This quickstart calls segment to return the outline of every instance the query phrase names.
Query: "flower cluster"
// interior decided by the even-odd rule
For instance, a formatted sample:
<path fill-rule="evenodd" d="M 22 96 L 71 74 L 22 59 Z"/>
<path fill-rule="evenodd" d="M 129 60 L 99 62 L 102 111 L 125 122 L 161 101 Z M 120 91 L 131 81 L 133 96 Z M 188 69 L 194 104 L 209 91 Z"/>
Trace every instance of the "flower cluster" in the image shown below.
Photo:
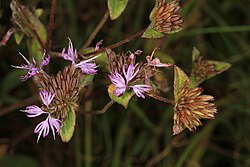
<path fill-rule="evenodd" d="M 216 72 L 215 66 L 214 64 L 206 62 L 206 61 L 203 56 L 200 56 L 194 61 L 193 68 L 191 76 L 194 76 L 196 80 L 198 83 L 207 78 L 210 76 L 215 75 L 219 72 L 217 70 Z"/>
<path fill-rule="evenodd" d="M 93 57 L 87 60 L 84 60 L 78 63 L 76 63 L 77 56 L 77 52 L 76 48 L 74 51 L 73 45 L 70 39 L 69 40 L 68 52 L 66 54 L 66 49 L 64 48 L 62 52 L 62 57 L 66 60 L 68 60 L 72 62 L 72 66 L 73 64 L 75 67 L 76 68 L 80 68 L 83 74 L 94 74 L 98 71 L 96 69 L 98 66 L 94 63 L 92 62 L 94 59 L 98 57 L 98 56 Z M 99 42 L 96 47 L 97 50 L 99 47 Z"/>
<path fill-rule="evenodd" d="M 47 115 L 47 118 L 43 121 L 38 124 L 35 129 L 34 132 L 39 134 L 37 139 L 37 143 L 38 142 L 42 134 L 43 134 L 44 139 L 49 133 L 50 129 L 51 129 L 54 139 L 55 139 L 55 133 L 59 133 L 60 132 L 61 124 L 60 126 L 61 122 L 59 119 L 53 117 L 53 112 L 55 111 L 50 111 L 49 109 L 49 105 L 50 105 L 55 96 L 55 94 L 50 93 L 52 92 L 44 91 L 40 91 L 40 97 L 43 103 L 44 107 L 41 108 L 35 105 L 33 105 L 26 107 L 26 110 L 21 110 L 25 112 L 26 112 L 27 116 L 31 118 L 39 116 L 43 114 Z"/>
<path fill-rule="evenodd" d="M 36 117 L 42 115 L 47 115 L 47 118 L 36 126 L 34 133 L 39 133 L 37 141 L 39 141 L 41 135 L 43 134 L 43 137 L 47 137 L 51 128 L 54 138 L 55 138 L 55 133 L 59 133 L 61 125 L 68 115 L 68 105 L 74 108 L 78 106 L 79 93 L 83 87 L 80 84 L 84 75 L 91 74 L 97 74 L 97 65 L 93 61 L 97 56 L 91 58 L 87 60 L 83 60 L 77 63 L 77 51 L 73 47 L 71 40 L 69 40 L 69 45 L 66 53 L 65 47 L 62 52 L 62 57 L 66 60 L 73 62 L 70 65 L 66 66 L 64 70 L 58 72 L 56 76 L 52 75 L 48 75 L 42 68 L 50 63 L 50 56 L 46 56 L 45 51 L 43 56 L 42 61 L 39 67 L 37 67 L 36 62 L 34 58 L 32 58 L 32 62 L 29 62 L 21 53 L 21 55 L 27 63 L 27 65 L 15 66 L 11 66 L 15 68 L 27 70 L 27 75 L 21 77 L 21 81 L 25 81 L 29 78 L 33 77 L 36 84 L 40 92 L 40 97 L 43 104 L 41 108 L 35 105 L 29 106 L 24 110 L 27 114 L 28 117 Z M 96 47 L 97 50 L 102 42 L 99 42 Z"/>
<path fill-rule="evenodd" d="M 126 65 L 123 65 L 123 76 L 116 71 L 113 73 L 109 75 L 109 77 L 111 81 L 114 85 L 116 88 L 114 92 L 115 95 L 118 96 L 119 96 L 125 92 L 127 88 L 132 88 L 136 95 L 139 97 L 145 98 L 144 93 L 145 91 L 149 91 L 153 89 L 152 88 L 151 86 L 146 84 L 142 84 L 132 85 L 130 87 L 129 83 L 137 74 L 139 72 L 139 68 L 135 69 L 135 66 L 132 64 L 130 64 L 126 71 Z"/>
<path fill-rule="evenodd" d="M 175 102 L 174 113 L 174 122 L 173 131 L 174 135 L 175 135 L 181 132 L 187 127 L 190 131 L 194 131 L 198 126 L 202 125 L 200 119 L 204 118 L 205 119 L 213 119 L 215 114 L 217 110 L 215 106 L 211 101 L 215 100 L 212 96 L 208 95 L 201 95 L 201 94 L 203 90 L 202 89 L 197 87 L 193 88 L 190 88 L 189 83 L 190 82 L 186 82 L 178 94 L 179 100 Z"/>
<path fill-rule="evenodd" d="M 121 55 L 116 55 L 114 52 L 110 51 L 108 53 L 109 61 L 110 73 L 109 77 L 112 83 L 115 87 L 114 94 L 115 96 L 119 96 L 123 94 L 126 90 L 130 88 L 133 89 L 134 93 L 139 97 L 145 98 L 145 92 L 147 92 L 153 90 L 151 85 L 149 79 L 156 74 L 157 70 L 156 67 L 167 67 L 171 66 L 170 64 L 166 64 L 159 62 L 161 61 L 157 58 L 153 58 L 154 51 L 150 56 L 147 57 L 148 63 L 144 63 L 140 62 L 135 64 L 136 56 L 141 54 L 143 52 L 139 50 L 134 53 L 129 53 L 129 55 L 125 55 L 123 52 Z"/>
<path fill-rule="evenodd" d="M 27 74 L 23 76 L 21 76 L 21 80 L 24 81 L 25 81 L 33 76 L 37 75 L 42 69 L 44 66 L 48 65 L 50 61 L 50 57 L 49 54 L 46 58 L 46 52 L 44 52 L 41 64 L 40 63 L 40 67 L 38 67 L 36 66 L 36 62 L 34 58 L 32 58 L 32 62 L 29 62 L 25 57 L 25 56 L 20 53 L 19 53 L 23 58 L 26 61 L 27 65 L 15 66 L 12 65 L 12 67 L 20 69 L 23 69 L 27 71 Z"/>
<path fill-rule="evenodd" d="M 167 34 L 173 31 L 177 31 L 182 29 L 183 18 L 179 15 L 177 14 L 180 8 L 179 3 L 175 0 L 169 3 L 166 3 L 165 0 L 160 0 L 157 5 L 157 9 L 155 14 L 154 17 L 154 28 L 158 31 Z"/>

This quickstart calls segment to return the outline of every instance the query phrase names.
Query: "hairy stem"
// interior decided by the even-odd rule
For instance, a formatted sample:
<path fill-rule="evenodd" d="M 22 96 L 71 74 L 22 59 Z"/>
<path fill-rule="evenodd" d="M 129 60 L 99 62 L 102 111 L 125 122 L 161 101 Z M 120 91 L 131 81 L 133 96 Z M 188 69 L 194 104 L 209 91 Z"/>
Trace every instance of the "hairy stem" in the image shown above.
<path fill-rule="evenodd" d="M 145 32 L 146 28 L 133 35 L 127 38 L 125 38 L 125 39 L 114 44 L 108 46 L 104 48 L 102 48 L 96 51 L 81 55 L 82 56 L 78 58 L 83 59 L 81 58 L 86 57 L 97 54 L 104 52 L 108 49 L 113 49 L 124 44 L 129 42 L 139 37 Z"/>
<path fill-rule="evenodd" d="M 57 0 L 52 0 L 52 4 L 50 12 L 50 17 L 47 33 L 47 37 L 46 44 L 45 48 L 46 46 L 46 50 L 47 52 L 50 48 L 51 44 L 51 38 L 54 24 L 55 8 L 56 8 Z"/>

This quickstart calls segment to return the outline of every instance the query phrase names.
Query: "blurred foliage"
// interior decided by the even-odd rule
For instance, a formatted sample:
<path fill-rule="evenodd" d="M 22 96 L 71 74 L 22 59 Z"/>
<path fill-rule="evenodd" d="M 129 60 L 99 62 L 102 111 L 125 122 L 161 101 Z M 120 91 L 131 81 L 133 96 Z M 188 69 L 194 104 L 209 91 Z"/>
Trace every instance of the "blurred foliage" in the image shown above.
<path fill-rule="evenodd" d="M 250 17 L 249 12 L 250 4 L 249 0 L 192 0 L 181 12 L 185 21 L 183 31 L 160 39 L 137 39 L 116 49 L 117 52 L 130 50 L 134 51 L 138 49 L 144 50 L 143 56 L 149 55 L 154 47 L 161 47 L 160 52 L 165 54 L 187 73 L 191 74 L 192 60 L 192 50 L 195 45 L 208 60 L 225 61 L 233 65 L 229 70 L 201 84 L 205 89 L 205 93 L 215 96 L 218 113 L 215 120 L 203 121 L 204 126 L 199 128 L 194 134 L 186 130 L 178 136 L 172 136 L 172 127 L 173 107 L 151 99 L 132 99 L 126 111 L 122 106 L 115 104 L 102 115 L 89 115 L 81 114 L 85 111 L 97 110 L 103 107 L 109 98 L 106 87 L 110 84 L 108 80 L 104 81 L 106 75 L 102 74 L 94 78 L 94 84 L 89 88 L 93 90 L 86 96 L 84 104 L 77 113 L 76 126 L 76 131 L 70 143 L 64 144 L 58 138 L 54 141 L 52 135 L 41 141 L 37 144 L 33 130 L 39 119 L 29 119 L 19 110 L 24 108 L 26 103 L 30 102 L 35 103 L 34 95 L 36 90 L 31 80 L 23 83 L 19 80 L 20 71 L 13 69 L 9 66 L 23 63 L 18 52 L 28 55 L 29 48 L 27 44 L 30 38 L 25 37 L 20 45 L 16 45 L 14 37 L 9 40 L 6 46 L 0 46 L 0 72 L 1 76 L 0 85 L 0 166 L 37 166 L 37 164 L 48 167 L 61 166 L 99 166 L 110 166 L 114 167 L 127 166 L 161 166 L 180 167 L 184 166 L 193 167 L 227 166 L 242 167 L 250 166 L 250 112 L 250 103 L 249 99 L 250 81 L 249 77 L 250 69 L 249 63 L 250 57 Z M 95 27 L 108 9 L 107 1 L 77 0 L 73 1 L 64 0 L 58 1 L 55 19 L 55 24 L 52 39 L 52 50 L 60 52 L 65 47 L 69 37 L 74 41 L 75 47 L 79 50 Z M 154 6 L 154 1 L 138 0 L 130 0 L 125 10 L 118 19 L 114 21 L 108 20 L 95 39 L 91 46 L 103 39 L 104 46 L 114 43 L 148 26 L 150 22 L 149 15 Z M 11 15 L 10 0 L 0 0 L 0 37 L 2 37 L 12 25 L 10 21 Z M 38 0 L 31 1 L 21 0 L 22 4 L 27 4 L 34 13 L 35 8 L 42 8 L 44 13 L 39 17 L 44 25 L 48 25 L 51 2 Z M 173 69 L 163 71 L 163 75 L 169 79 L 165 83 L 173 92 Z M 62 61 L 56 58 L 52 60 L 51 72 L 54 73 L 63 67 Z"/>

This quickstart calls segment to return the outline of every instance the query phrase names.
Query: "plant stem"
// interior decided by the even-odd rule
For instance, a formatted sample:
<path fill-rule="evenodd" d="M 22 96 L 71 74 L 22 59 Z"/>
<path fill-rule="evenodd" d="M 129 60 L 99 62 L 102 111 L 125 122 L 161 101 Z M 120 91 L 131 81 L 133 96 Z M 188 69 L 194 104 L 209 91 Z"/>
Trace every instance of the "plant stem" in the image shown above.
<path fill-rule="evenodd" d="M 91 115 L 86 115 L 85 118 L 85 167 L 91 167 L 91 162 L 92 146 L 92 139 L 91 122 L 92 122 Z M 86 111 L 90 111 L 92 107 L 92 101 L 86 101 L 85 104 L 86 105 L 85 108 Z"/>
<path fill-rule="evenodd" d="M 98 114 L 102 114 L 106 112 L 115 102 L 114 100 L 109 100 L 111 101 L 107 103 L 101 110 L 91 111 L 87 112 L 89 111 L 85 111 L 84 114 L 89 115 Z"/>
<path fill-rule="evenodd" d="M 0 111 L 1 109 L 0 113 L 0 117 L 1 117 L 13 111 L 14 111 L 19 108 L 24 106 L 29 105 L 38 101 L 37 95 L 35 95 L 30 97 L 29 97 L 18 102 L 4 108 L 1 108 Z"/>
<path fill-rule="evenodd" d="M 45 48 L 46 46 L 46 50 L 48 53 L 49 48 L 50 50 L 51 42 L 51 38 L 54 24 L 55 8 L 56 8 L 57 0 L 52 0 L 52 4 L 50 12 L 50 17 L 47 33 L 47 38 Z"/>
<path fill-rule="evenodd" d="M 133 35 L 127 38 L 125 38 L 125 39 L 114 44 L 108 46 L 104 48 L 102 48 L 96 51 L 81 55 L 82 56 L 78 58 L 83 59 L 81 58 L 86 57 L 97 54 L 104 52 L 108 49 L 113 49 L 124 44 L 129 42 L 139 37 L 145 32 L 146 28 Z"/>
<path fill-rule="evenodd" d="M 96 36 L 97 34 L 104 25 L 106 22 L 109 16 L 109 11 L 107 10 L 105 14 L 96 27 L 87 40 L 80 50 L 80 53 L 83 53 L 85 48 L 87 48 L 92 42 Z"/>
<path fill-rule="evenodd" d="M 80 130 L 78 125 L 76 125 L 74 142 L 75 146 L 75 155 L 76 163 L 76 167 L 82 167 L 82 160 L 81 145 Z"/>

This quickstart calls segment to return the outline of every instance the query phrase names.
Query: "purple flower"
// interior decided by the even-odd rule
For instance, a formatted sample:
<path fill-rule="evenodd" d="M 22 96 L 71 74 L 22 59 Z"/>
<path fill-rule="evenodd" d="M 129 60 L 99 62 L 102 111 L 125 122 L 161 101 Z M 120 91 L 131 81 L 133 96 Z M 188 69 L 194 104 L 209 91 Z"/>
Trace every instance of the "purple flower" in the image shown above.
<path fill-rule="evenodd" d="M 34 133 L 39 133 L 37 140 L 37 144 L 40 138 L 40 137 L 42 133 L 44 138 L 49 134 L 50 128 L 51 128 L 54 140 L 55 138 L 55 129 L 58 134 L 60 131 L 61 126 L 60 123 L 61 121 L 58 119 L 51 117 L 50 113 L 49 115 L 48 113 L 48 117 L 43 121 L 38 124 L 34 130 Z"/>
<path fill-rule="evenodd" d="M 132 64 L 130 64 L 126 72 L 125 65 L 123 65 L 123 75 L 125 76 L 125 80 L 122 75 L 117 72 L 117 71 L 109 76 L 109 77 L 111 81 L 114 85 L 116 89 L 114 90 L 114 94 L 115 96 L 119 96 L 125 92 L 127 88 L 133 88 L 133 90 L 138 97 L 140 97 L 145 98 L 144 93 L 146 91 L 152 90 L 152 88 L 150 85 L 144 84 L 140 84 L 131 86 L 129 85 L 129 81 L 130 81 L 138 74 L 139 70 L 140 69 L 135 70 L 135 66 Z"/>
<path fill-rule="evenodd" d="M 40 65 L 40 69 L 44 66 L 48 65 L 50 61 L 50 56 L 49 54 L 46 58 L 45 55 L 46 57 L 46 52 L 44 49 L 44 55 L 43 53 L 42 61 Z"/>
<path fill-rule="evenodd" d="M 34 76 L 39 73 L 39 71 L 42 67 L 47 65 L 47 63 L 48 65 L 50 61 L 50 57 L 49 55 L 46 59 L 45 57 L 45 53 L 44 53 L 41 64 L 40 63 L 40 67 L 39 69 L 36 65 L 36 62 L 34 58 L 32 58 L 32 62 L 29 62 L 25 57 L 25 56 L 20 53 L 19 53 L 23 58 L 26 61 L 27 65 L 16 66 L 10 65 L 14 68 L 21 69 L 23 69 L 27 71 L 27 74 L 23 76 L 20 77 L 22 81 L 26 81 L 27 79 L 32 77 L 33 76 Z"/>
<path fill-rule="evenodd" d="M 44 104 L 48 107 L 51 102 L 55 96 L 55 93 L 53 94 L 50 92 L 43 90 L 44 91 L 40 91 L 39 95 L 40 93 L 40 97 Z"/>
<path fill-rule="evenodd" d="M 21 110 L 27 113 L 27 116 L 32 118 L 35 117 L 39 116 L 43 114 L 47 114 L 48 115 L 46 119 L 38 124 L 35 129 L 34 132 L 35 133 L 39 133 L 38 137 L 37 142 L 39 141 L 41 135 L 43 134 L 44 139 L 49 133 L 51 127 L 54 139 L 55 139 L 55 132 L 59 133 L 61 125 L 60 126 L 61 121 L 58 119 L 51 117 L 51 113 L 43 111 L 41 108 L 35 105 L 30 106 L 26 107 L 26 110 Z M 44 90 L 39 92 L 40 96 L 41 99 L 45 106 L 46 105 L 48 107 L 50 103 L 51 103 L 55 96 L 55 94 L 53 94 L 50 92 Z"/>
<path fill-rule="evenodd" d="M 80 68 L 83 74 L 96 74 L 97 70 L 95 69 L 98 67 L 94 62 L 90 62 L 92 61 L 96 58 L 100 56 L 95 56 L 87 60 L 83 60 L 79 63 L 75 65 L 76 68 Z"/>
<path fill-rule="evenodd" d="M 142 84 L 137 84 L 139 85 L 131 86 L 133 89 L 133 90 L 138 97 L 141 97 L 145 99 L 145 97 L 143 93 L 146 91 L 148 91 L 152 90 L 152 87 L 150 85 Z"/>
<path fill-rule="evenodd" d="M 69 40 L 68 53 L 66 53 L 66 49 L 64 48 L 62 52 L 62 57 L 66 60 L 70 60 L 75 67 L 76 68 L 80 68 L 83 74 L 94 74 L 98 71 L 96 69 L 98 66 L 93 62 L 92 61 L 96 58 L 100 56 L 96 56 L 91 58 L 87 60 L 82 60 L 81 62 L 77 63 L 76 64 L 77 52 L 76 48 L 74 51 L 73 45 L 69 37 Z M 99 45 L 100 46 L 102 41 L 101 41 L 97 43 L 96 48 L 97 49 L 99 49 Z"/>
<path fill-rule="evenodd" d="M 50 129 L 51 128 L 54 140 L 55 140 L 55 132 L 58 133 L 60 132 L 61 124 L 60 125 L 61 121 L 58 119 L 50 117 L 50 115 L 47 117 L 49 117 L 48 121 L 49 120 Z"/>
<path fill-rule="evenodd" d="M 96 45 L 94 51 L 95 51 L 99 50 L 100 46 L 101 45 L 102 45 L 103 40 L 100 40 Z"/>
<path fill-rule="evenodd" d="M 124 93 L 127 87 L 125 79 L 117 72 L 116 72 L 113 74 L 109 75 L 109 77 L 111 81 L 114 85 L 116 88 L 114 91 L 115 96 L 119 96 Z"/>
<path fill-rule="evenodd" d="M 153 60 L 153 56 L 156 50 L 160 48 L 155 48 L 151 54 L 151 55 L 146 57 L 147 60 L 149 65 L 151 66 L 160 67 L 169 67 L 173 65 L 174 64 L 168 63 L 161 63 L 159 59 L 158 58 L 154 58 Z"/>
<path fill-rule="evenodd" d="M 66 54 L 66 49 L 64 48 L 62 52 L 62 57 L 66 60 L 68 60 L 72 62 L 72 64 L 76 64 L 75 63 L 77 56 L 77 52 L 76 48 L 74 51 L 73 45 L 70 38 L 68 38 L 69 40 L 68 48 L 68 52 Z"/>
<path fill-rule="evenodd" d="M 30 106 L 26 107 L 26 110 L 21 110 L 27 113 L 26 115 L 29 117 L 36 117 L 41 115 L 42 114 L 47 113 L 45 112 L 39 107 L 35 105 Z"/>
<path fill-rule="evenodd" d="M 126 79 L 126 83 L 128 84 L 128 82 L 134 78 L 139 71 L 139 70 L 138 68 L 135 72 L 135 66 L 132 64 L 130 64 L 127 70 L 127 71 L 126 73 L 125 66 L 124 64 L 123 69 L 123 73 Z"/>

